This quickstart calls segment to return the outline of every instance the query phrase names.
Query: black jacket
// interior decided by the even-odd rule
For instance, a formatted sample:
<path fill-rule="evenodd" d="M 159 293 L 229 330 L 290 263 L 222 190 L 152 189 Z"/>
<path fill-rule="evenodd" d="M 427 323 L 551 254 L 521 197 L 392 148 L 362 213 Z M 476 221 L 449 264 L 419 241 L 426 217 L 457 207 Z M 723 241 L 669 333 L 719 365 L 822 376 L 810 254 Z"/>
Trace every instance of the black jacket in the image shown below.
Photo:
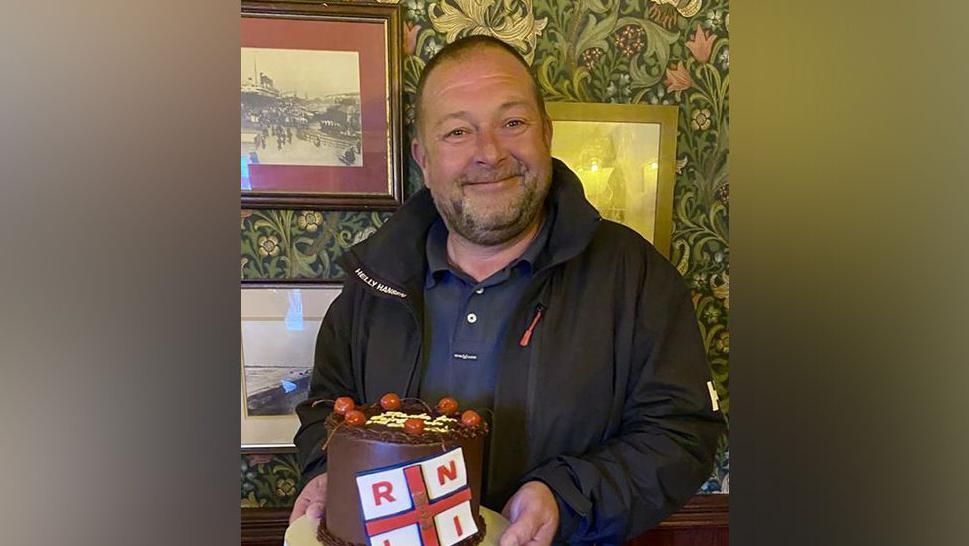
<path fill-rule="evenodd" d="M 553 224 L 548 243 L 536 261 L 532 283 L 512 318 L 499 365 L 484 504 L 498 512 L 523 481 L 538 480 L 547 484 L 558 496 L 561 522 L 558 540 L 617 544 L 654 526 L 690 498 L 710 473 L 723 418 L 713 411 L 706 384 L 710 376 L 689 293 L 675 268 L 633 230 L 601 218 L 584 196 L 580 181 L 556 159 L 548 203 Z M 428 324 L 423 318 L 426 232 L 438 215 L 428 191 L 424 188 L 405 203 L 372 237 L 350 249 L 341 259 L 348 278 L 340 295 L 327 311 L 318 338 L 309 400 L 350 395 L 358 402 L 371 402 L 390 391 L 415 396 L 425 353 L 421 342 Z M 306 402 L 296 408 L 302 424 L 295 438 L 304 475 L 301 483 L 325 471 L 325 458 L 320 448 L 326 434 L 322 424 L 332 406 Z M 527 346 L 521 346 L 522 336 L 541 311 Z"/>

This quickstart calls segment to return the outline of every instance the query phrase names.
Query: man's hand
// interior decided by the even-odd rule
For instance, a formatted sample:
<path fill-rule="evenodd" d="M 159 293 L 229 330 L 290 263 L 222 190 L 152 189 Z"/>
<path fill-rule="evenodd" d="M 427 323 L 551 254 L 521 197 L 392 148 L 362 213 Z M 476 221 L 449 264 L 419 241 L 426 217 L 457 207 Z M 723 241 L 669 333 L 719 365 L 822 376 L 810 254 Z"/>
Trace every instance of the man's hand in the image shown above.
<path fill-rule="evenodd" d="M 310 481 L 301 492 L 294 504 L 293 510 L 289 519 L 290 525 L 301 516 L 305 514 L 311 519 L 319 521 L 322 517 L 323 510 L 325 503 L 325 498 L 327 483 L 327 474 L 323 473 Z"/>
<path fill-rule="evenodd" d="M 502 515 L 510 521 L 511 525 L 504 531 L 499 540 L 499 546 L 546 546 L 550 545 L 558 529 L 559 520 L 558 505 L 553 493 L 544 483 L 536 481 L 530 481 L 521 486 L 517 492 L 510 498 L 502 511 Z"/>

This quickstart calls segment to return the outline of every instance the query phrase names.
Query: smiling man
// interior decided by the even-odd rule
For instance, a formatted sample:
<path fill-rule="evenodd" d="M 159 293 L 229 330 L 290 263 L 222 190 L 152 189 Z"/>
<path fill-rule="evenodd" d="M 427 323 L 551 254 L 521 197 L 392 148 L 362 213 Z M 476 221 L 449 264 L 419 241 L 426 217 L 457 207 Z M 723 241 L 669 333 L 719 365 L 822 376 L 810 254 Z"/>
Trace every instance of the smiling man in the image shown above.
<path fill-rule="evenodd" d="M 412 142 L 412 154 L 424 173 L 425 182 L 448 228 L 455 236 L 448 241 L 458 246 L 455 250 L 499 253 L 535 236 L 551 180 L 552 167 L 550 153 L 552 130 L 550 122 L 525 66 L 515 57 L 498 48 L 460 50 L 433 63 L 418 92 L 418 137 Z"/>
<path fill-rule="evenodd" d="M 466 407 L 484 408 L 492 416 L 484 479 L 483 504 L 504 514 L 512 523 L 500 538 L 500 546 L 545 545 L 555 542 L 616 544 L 646 531 L 682 505 L 709 475 L 722 423 L 708 392 L 709 374 L 688 291 L 673 266 L 633 230 L 601 218 L 584 196 L 580 182 L 566 166 L 550 156 L 552 129 L 539 89 L 524 60 L 513 48 L 493 38 L 475 35 L 448 45 L 425 67 L 417 94 L 417 134 L 410 149 L 424 176 L 426 188 L 415 195 L 372 237 L 349 250 L 341 259 L 349 276 L 342 293 L 329 309 L 319 335 L 310 399 L 332 398 L 352 392 L 357 401 L 370 401 L 390 391 L 431 400 L 452 394 Z M 328 406 L 303 403 L 298 409 L 302 425 L 296 437 L 305 484 L 292 515 L 321 513 L 326 483 L 325 458 L 320 449 Z"/>

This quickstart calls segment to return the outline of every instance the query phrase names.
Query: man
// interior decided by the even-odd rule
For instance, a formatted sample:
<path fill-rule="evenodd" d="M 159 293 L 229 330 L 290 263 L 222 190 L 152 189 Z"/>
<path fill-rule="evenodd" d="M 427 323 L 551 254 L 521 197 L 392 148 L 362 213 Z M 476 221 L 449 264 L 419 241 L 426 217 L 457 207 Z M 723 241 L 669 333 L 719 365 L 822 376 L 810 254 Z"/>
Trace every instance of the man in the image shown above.
<path fill-rule="evenodd" d="M 500 538 L 501 546 L 546 545 L 555 542 L 617 543 L 646 531 L 683 504 L 708 476 L 722 424 L 707 390 L 709 374 L 688 291 L 674 268 L 634 231 L 601 218 L 585 198 L 576 176 L 550 155 L 552 128 L 537 86 L 524 60 L 509 46 L 491 37 L 467 37 L 446 47 L 425 68 L 417 95 L 417 133 L 410 151 L 423 172 L 426 188 L 411 198 L 379 231 L 343 255 L 348 282 L 329 310 L 319 333 L 310 400 L 351 394 L 357 402 L 374 401 L 388 391 L 433 400 L 452 393 L 465 407 L 484 407 L 493 411 L 485 469 L 483 505 L 502 512 L 512 523 Z M 302 425 L 296 437 L 306 484 L 291 516 L 320 516 L 326 487 L 323 422 L 330 410 L 324 403 L 312 408 L 308 400 L 297 409 Z"/>

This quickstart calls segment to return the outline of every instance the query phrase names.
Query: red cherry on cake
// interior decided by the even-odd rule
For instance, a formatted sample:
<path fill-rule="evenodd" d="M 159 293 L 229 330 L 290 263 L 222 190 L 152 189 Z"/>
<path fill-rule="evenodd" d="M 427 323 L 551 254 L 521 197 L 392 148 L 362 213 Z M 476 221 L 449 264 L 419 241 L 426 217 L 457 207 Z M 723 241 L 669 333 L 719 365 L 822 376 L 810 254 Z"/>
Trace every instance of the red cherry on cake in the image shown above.
<path fill-rule="evenodd" d="M 389 411 L 395 411 L 401 408 L 401 399 L 397 394 L 393 393 L 386 393 L 380 400 L 380 405 L 384 410 Z"/>
<path fill-rule="evenodd" d="M 363 426 L 366 422 L 366 418 L 363 412 L 355 409 L 351 409 L 345 413 L 345 423 L 350 426 Z"/>
<path fill-rule="evenodd" d="M 404 421 L 404 430 L 409 434 L 414 435 L 418 435 L 423 433 L 424 429 L 424 422 L 422 419 L 414 418 L 410 418 Z"/>
<path fill-rule="evenodd" d="M 463 426 L 471 428 L 472 427 L 476 427 L 480 425 L 482 421 L 481 417 L 478 413 L 473 410 L 467 410 L 461 414 L 461 422 Z"/>
<path fill-rule="evenodd" d="M 334 403 L 334 410 L 337 414 L 344 415 L 355 408 L 355 404 L 352 398 L 344 396 L 336 399 Z"/>
<path fill-rule="evenodd" d="M 450 415 L 456 412 L 459 408 L 458 402 L 454 398 L 450 397 L 444 397 L 438 402 L 437 406 L 437 410 L 440 414 L 445 415 Z"/>

